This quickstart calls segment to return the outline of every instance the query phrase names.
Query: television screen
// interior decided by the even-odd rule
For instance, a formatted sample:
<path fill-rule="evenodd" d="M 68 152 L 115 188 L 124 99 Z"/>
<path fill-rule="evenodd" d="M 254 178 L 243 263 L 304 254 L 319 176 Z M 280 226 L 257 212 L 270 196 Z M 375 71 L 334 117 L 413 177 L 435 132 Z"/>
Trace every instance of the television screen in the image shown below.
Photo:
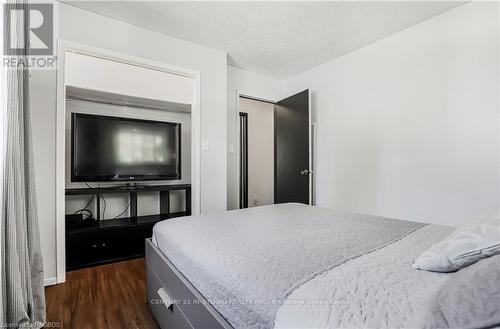
<path fill-rule="evenodd" d="M 71 181 L 76 182 L 103 181 L 162 180 L 181 179 L 180 141 L 181 125 L 176 123 L 141 120 L 125 118 L 72 113 L 72 166 Z"/>

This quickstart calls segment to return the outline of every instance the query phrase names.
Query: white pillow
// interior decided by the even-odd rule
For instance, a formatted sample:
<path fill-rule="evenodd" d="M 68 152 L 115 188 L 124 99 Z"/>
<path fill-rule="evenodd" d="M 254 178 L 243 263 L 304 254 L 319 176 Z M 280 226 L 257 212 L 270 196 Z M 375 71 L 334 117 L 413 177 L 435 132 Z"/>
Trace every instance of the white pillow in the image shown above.
<path fill-rule="evenodd" d="M 500 253 L 500 217 L 498 212 L 494 212 L 482 217 L 478 223 L 457 229 L 443 240 L 433 245 L 419 256 L 413 264 L 413 268 L 430 271 L 441 272 L 450 272 L 455 271 L 472 264 L 484 258 L 492 256 Z"/>
<path fill-rule="evenodd" d="M 445 274 L 449 277 L 439 288 L 430 295 L 428 300 L 414 313 L 410 324 L 406 327 L 415 328 L 435 329 L 450 328 L 460 329 L 483 328 L 497 328 L 500 324 L 500 254 L 480 261 L 455 273 Z"/>

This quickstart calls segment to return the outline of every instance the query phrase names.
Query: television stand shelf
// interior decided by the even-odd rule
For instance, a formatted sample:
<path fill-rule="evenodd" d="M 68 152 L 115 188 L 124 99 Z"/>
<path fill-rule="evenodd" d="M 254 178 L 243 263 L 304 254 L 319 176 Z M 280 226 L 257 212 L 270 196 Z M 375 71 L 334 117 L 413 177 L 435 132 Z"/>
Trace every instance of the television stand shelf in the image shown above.
<path fill-rule="evenodd" d="M 70 222 L 76 220 L 67 214 L 66 221 L 66 270 L 72 270 L 128 259 L 144 256 L 145 239 L 152 237 L 152 227 L 159 221 L 171 218 L 191 215 L 191 184 L 178 184 L 176 185 L 156 185 L 132 187 L 115 186 L 111 187 L 66 189 L 66 196 L 87 195 L 94 195 L 96 202 L 96 218 L 89 221 L 84 225 L 75 225 Z M 129 194 L 130 202 L 130 216 L 113 219 L 101 219 L 101 195 L 108 194 L 121 194 Z M 149 192 L 159 192 L 159 214 L 137 216 L 137 194 Z M 170 191 L 185 191 L 185 211 L 171 212 L 170 203 Z"/>

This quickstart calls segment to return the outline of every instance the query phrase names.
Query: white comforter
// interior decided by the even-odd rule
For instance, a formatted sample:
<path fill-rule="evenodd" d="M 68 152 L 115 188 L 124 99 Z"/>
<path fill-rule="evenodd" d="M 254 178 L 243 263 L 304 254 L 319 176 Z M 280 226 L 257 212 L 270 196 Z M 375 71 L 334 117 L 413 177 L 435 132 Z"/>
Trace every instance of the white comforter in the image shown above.
<path fill-rule="evenodd" d="M 414 270 L 411 265 L 415 258 L 424 250 L 451 232 L 451 228 L 432 225 L 428 225 L 408 235 L 399 241 L 385 247 L 351 260 L 318 276 L 304 284 L 293 292 L 279 309 L 275 322 L 275 328 L 416 328 L 424 308 L 430 302 L 434 292 L 446 281 L 449 274 Z"/>
<path fill-rule="evenodd" d="M 234 328 L 272 328 L 280 305 L 294 290 L 311 280 L 318 282 L 314 277 L 342 264 L 348 265 L 357 257 L 394 243 L 420 229 L 424 224 L 343 212 L 297 204 L 280 204 L 249 209 L 167 220 L 155 225 L 153 239 L 159 248 L 177 268 L 220 313 Z M 343 279 L 348 281 L 352 277 L 347 270 Z M 285 314 L 281 323 L 287 326 L 286 320 L 289 316 Z M 316 290 L 309 297 L 316 298 Z M 301 313 L 302 309 L 291 311 Z M 318 285 L 317 290 L 324 293 Z M 306 308 L 306 314 L 311 311 Z M 326 284 L 325 289 L 331 288 Z"/>

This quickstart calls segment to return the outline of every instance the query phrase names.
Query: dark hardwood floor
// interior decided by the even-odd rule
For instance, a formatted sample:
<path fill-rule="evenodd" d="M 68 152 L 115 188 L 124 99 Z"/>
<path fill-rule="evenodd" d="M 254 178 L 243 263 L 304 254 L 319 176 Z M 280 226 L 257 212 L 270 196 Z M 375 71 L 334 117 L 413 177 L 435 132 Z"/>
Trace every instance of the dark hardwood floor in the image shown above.
<path fill-rule="evenodd" d="M 46 288 L 47 322 L 61 323 L 60 328 L 71 329 L 99 328 L 97 329 L 159 328 L 146 302 L 146 276 L 144 258 L 127 261 L 74 271 L 67 273 L 65 283 Z"/>

